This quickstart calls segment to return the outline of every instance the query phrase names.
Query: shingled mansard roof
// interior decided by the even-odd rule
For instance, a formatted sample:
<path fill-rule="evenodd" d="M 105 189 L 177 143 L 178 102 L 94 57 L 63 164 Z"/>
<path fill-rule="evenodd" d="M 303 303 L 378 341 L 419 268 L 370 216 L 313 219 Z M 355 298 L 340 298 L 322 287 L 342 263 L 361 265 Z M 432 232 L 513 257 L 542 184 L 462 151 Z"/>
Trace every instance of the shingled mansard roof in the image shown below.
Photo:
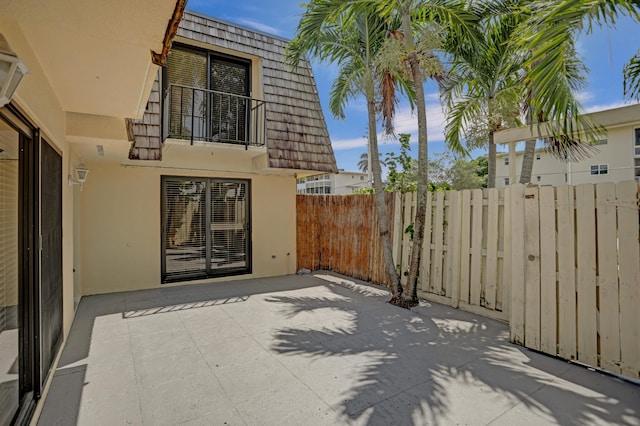
<path fill-rule="evenodd" d="M 267 151 L 270 168 L 309 170 L 336 173 L 337 168 L 311 68 L 305 60 L 296 70 L 289 70 L 284 63 L 284 56 L 287 40 L 186 10 L 178 31 L 178 36 L 247 54 L 261 58 L 263 91 L 266 105 Z M 129 135 L 133 142 L 130 153 L 130 159 L 151 160 L 161 160 L 160 84 L 156 79 L 143 120 L 128 120 Z"/>

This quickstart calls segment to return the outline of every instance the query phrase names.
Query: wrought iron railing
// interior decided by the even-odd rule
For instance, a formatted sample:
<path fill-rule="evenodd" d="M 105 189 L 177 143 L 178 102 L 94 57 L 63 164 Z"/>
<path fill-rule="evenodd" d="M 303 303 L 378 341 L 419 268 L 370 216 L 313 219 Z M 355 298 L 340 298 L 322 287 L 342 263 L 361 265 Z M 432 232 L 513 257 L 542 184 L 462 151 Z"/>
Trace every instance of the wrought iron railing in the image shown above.
<path fill-rule="evenodd" d="M 226 143 L 248 146 L 264 146 L 266 138 L 265 115 L 265 102 L 254 98 L 216 91 L 171 84 L 165 92 L 164 107 L 164 124 L 163 133 L 164 139 L 170 138 L 188 140 L 193 144 L 194 141 Z"/>

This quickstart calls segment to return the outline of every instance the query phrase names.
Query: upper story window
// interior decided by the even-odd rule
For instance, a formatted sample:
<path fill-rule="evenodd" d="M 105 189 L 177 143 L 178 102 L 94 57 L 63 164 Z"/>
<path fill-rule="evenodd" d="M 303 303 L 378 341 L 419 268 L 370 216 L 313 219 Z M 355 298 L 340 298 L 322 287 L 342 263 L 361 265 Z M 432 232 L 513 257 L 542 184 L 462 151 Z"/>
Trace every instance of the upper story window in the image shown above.
<path fill-rule="evenodd" d="M 590 168 L 590 175 L 608 174 L 608 164 L 600 164 L 598 165 L 591 165 Z"/>
<path fill-rule="evenodd" d="M 185 139 L 193 141 L 218 142 L 248 145 L 264 145 L 264 102 L 251 98 L 251 61 L 214 52 L 182 46 L 175 46 L 168 57 L 165 78 L 164 118 L 165 134 L 168 138 Z"/>
<path fill-rule="evenodd" d="M 510 158 L 506 157 L 504 159 L 504 164 L 505 166 L 509 165 L 509 159 Z"/>
<path fill-rule="evenodd" d="M 508 177 L 506 178 L 504 178 L 504 183 L 505 185 L 509 185 L 510 183 L 510 181 Z"/>
<path fill-rule="evenodd" d="M 536 160 L 540 160 L 541 158 L 541 154 L 536 154 Z"/>
<path fill-rule="evenodd" d="M 634 151 L 634 155 L 637 157 L 640 157 L 640 128 L 636 128 L 635 131 Z"/>

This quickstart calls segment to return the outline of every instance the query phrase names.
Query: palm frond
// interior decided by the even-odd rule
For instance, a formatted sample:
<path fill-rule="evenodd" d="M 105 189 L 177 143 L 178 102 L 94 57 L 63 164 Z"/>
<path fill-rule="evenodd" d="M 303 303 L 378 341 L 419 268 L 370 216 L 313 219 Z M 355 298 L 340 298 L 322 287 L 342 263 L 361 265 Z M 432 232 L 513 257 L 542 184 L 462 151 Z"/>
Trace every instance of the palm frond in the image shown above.
<path fill-rule="evenodd" d="M 640 51 L 638 51 L 635 56 L 630 59 L 623 69 L 624 80 L 623 84 L 624 92 L 624 96 L 630 99 L 640 101 Z"/>

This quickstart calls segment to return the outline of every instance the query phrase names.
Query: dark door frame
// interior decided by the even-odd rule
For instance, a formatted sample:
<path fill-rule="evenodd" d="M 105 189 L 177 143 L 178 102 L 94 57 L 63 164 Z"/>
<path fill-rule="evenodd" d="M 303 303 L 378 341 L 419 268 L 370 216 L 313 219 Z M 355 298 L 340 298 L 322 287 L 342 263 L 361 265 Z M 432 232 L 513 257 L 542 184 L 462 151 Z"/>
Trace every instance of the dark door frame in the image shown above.
<path fill-rule="evenodd" d="M 0 117 L 19 134 L 18 230 L 18 271 L 19 289 L 18 293 L 19 315 L 19 386 L 20 406 L 14 418 L 14 424 L 28 423 L 33 414 L 37 401 L 41 395 L 40 353 L 39 330 L 40 325 L 39 296 L 39 278 L 40 274 L 39 255 L 39 200 L 40 178 L 40 131 L 13 105 L 9 103 L 0 113 Z"/>
<path fill-rule="evenodd" d="M 178 176 L 174 175 L 161 175 L 161 182 L 160 205 L 161 223 L 161 283 L 166 283 L 229 276 L 251 274 L 253 270 L 252 248 L 253 244 L 252 237 L 252 206 L 251 179 L 246 179 L 215 177 Z M 168 230 L 165 222 L 166 212 L 168 208 L 165 198 L 165 182 L 173 180 L 184 180 L 203 181 L 205 185 L 206 208 L 205 219 L 208 228 L 210 223 L 212 214 L 211 209 L 211 197 L 210 190 L 212 182 L 238 182 L 246 184 L 246 192 L 245 196 L 247 201 L 245 208 L 246 222 L 245 226 L 246 238 L 245 256 L 246 264 L 244 268 L 216 271 L 212 270 L 211 263 L 211 247 L 212 243 L 210 230 L 208 229 L 205 234 L 206 241 L 205 244 L 206 248 L 205 261 L 206 265 L 205 270 L 194 273 L 179 274 L 173 275 L 167 273 L 167 236 Z"/>

